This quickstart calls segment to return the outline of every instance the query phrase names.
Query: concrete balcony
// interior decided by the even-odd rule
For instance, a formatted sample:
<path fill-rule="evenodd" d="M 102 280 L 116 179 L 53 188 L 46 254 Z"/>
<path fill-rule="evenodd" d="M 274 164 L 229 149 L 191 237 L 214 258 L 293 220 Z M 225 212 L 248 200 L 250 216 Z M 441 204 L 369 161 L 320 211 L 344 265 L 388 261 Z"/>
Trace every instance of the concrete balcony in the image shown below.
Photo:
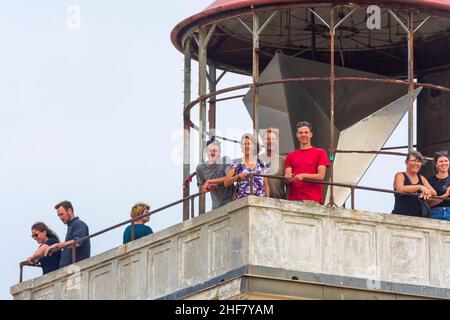
<path fill-rule="evenodd" d="M 392 299 L 450 298 L 450 222 L 327 207 L 273 199 L 249 197 L 231 203 L 224 207 L 54 272 L 13 286 L 11 292 L 15 299 L 256 299 Z"/>

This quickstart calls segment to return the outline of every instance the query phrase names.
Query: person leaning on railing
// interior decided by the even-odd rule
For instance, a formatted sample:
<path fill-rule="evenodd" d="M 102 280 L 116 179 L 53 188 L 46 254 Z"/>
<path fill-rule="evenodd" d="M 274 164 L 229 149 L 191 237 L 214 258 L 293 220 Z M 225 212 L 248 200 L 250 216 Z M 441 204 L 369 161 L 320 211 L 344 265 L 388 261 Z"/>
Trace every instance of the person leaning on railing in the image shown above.
<path fill-rule="evenodd" d="M 55 232 L 52 231 L 45 223 L 41 222 L 36 222 L 31 228 L 31 235 L 34 240 L 39 244 L 39 247 L 32 256 L 27 259 L 28 264 L 33 265 L 37 265 L 41 267 L 44 275 L 59 268 L 60 262 L 61 252 L 55 252 L 53 255 L 45 257 L 45 250 L 52 245 L 59 242 L 59 239 Z"/>
<path fill-rule="evenodd" d="M 405 159 L 406 168 L 406 172 L 396 172 L 394 180 L 394 190 L 407 193 L 420 193 L 420 198 L 427 200 L 432 196 L 436 196 L 436 192 L 425 177 L 419 174 L 423 161 L 423 157 L 421 153 L 417 151 L 413 151 L 408 153 L 406 160 Z M 423 216 L 420 200 L 417 196 L 411 195 L 394 194 L 395 198 L 395 204 L 392 213 L 396 214 L 412 216 Z"/>
<path fill-rule="evenodd" d="M 325 178 L 326 172 L 326 168 L 330 166 L 330 161 L 324 149 L 312 146 L 311 142 L 313 135 L 313 127 L 311 123 L 307 121 L 301 121 L 297 123 L 296 136 L 300 144 L 300 148 L 288 154 L 285 164 L 285 178 L 290 185 L 289 188 L 288 200 L 293 200 L 323 204 L 323 184 L 317 183 L 305 182 L 304 179 L 321 181 Z"/>
<path fill-rule="evenodd" d="M 221 157 L 221 146 L 219 141 L 213 136 L 206 144 L 205 152 L 207 159 L 207 161 L 198 165 L 196 171 L 198 186 L 203 193 L 210 191 L 212 203 L 212 209 L 216 209 L 225 205 L 232 200 L 233 191 L 233 187 L 225 187 L 224 184 L 227 168 L 227 166 L 230 162 L 228 157 Z"/>
<path fill-rule="evenodd" d="M 145 222 L 146 223 L 150 221 L 150 216 L 146 214 L 146 216 L 134 221 L 134 241 L 140 238 L 153 233 L 153 231 L 150 226 L 145 226 Z M 150 208 L 148 204 L 141 202 L 134 204 L 131 210 L 130 215 L 132 219 L 140 216 L 149 212 Z M 131 241 L 132 241 L 131 233 L 132 231 L 132 225 L 130 225 L 124 230 L 123 237 L 123 245 Z"/>
<path fill-rule="evenodd" d="M 285 163 L 286 157 L 279 154 L 279 130 L 276 128 L 267 128 L 264 133 L 263 137 L 264 141 L 265 152 L 259 156 L 261 160 L 267 167 L 266 174 L 269 175 L 284 176 L 285 172 Z M 278 199 L 286 199 L 286 182 L 282 179 L 268 179 L 268 182 L 270 190 L 270 197 Z"/>
<path fill-rule="evenodd" d="M 55 250 L 62 249 L 60 263 L 60 269 L 73 263 L 72 250 L 73 243 L 78 240 L 89 236 L 89 229 L 87 224 L 74 215 L 74 210 L 71 201 L 63 201 L 55 205 L 55 207 L 58 216 L 63 223 L 67 225 L 68 229 L 66 234 L 65 241 L 53 244 L 45 250 L 45 256 L 53 254 Z M 77 262 L 90 257 L 91 246 L 90 245 L 90 238 L 81 242 L 77 242 L 75 245 L 75 257 Z"/>
<path fill-rule="evenodd" d="M 435 175 L 428 178 L 430 184 L 436 192 L 438 196 L 442 196 L 448 198 L 450 195 L 450 188 L 449 165 L 449 156 L 448 151 L 440 151 L 435 153 L 435 156 L 433 161 L 434 167 Z M 444 220 L 450 221 L 450 200 L 430 199 L 429 201 L 431 208 L 430 214 L 431 218 L 435 219 Z"/>
<path fill-rule="evenodd" d="M 250 174 L 263 174 L 267 168 L 265 164 L 257 157 L 257 139 L 252 135 L 247 133 L 242 136 L 241 141 L 241 147 L 243 154 L 243 158 L 232 160 L 228 168 L 224 183 L 225 187 L 231 186 L 236 182 L 235 194 L 232 198 L 239 199 L 251 195 L 262 197 L 270 197 L 270 189 L 267 178 L 256 176 L 253 179 L 253 194 L 251 189 Z"/>

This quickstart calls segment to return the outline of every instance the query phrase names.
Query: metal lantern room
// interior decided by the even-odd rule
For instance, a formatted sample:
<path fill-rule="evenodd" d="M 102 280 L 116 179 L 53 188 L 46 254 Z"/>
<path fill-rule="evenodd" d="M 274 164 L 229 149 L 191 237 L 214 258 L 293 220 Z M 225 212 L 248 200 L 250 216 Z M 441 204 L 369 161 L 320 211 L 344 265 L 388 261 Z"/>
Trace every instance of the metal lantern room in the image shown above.
<path fill-rule="evenodd" d="M 417 148 L 426 155 L 450 146 L 450 132 L 447 115 L 450 105 L 450 0 L 345 1 L 263 0 L 217 0 L 204 10 L 180 22 L 172 31 L 171 39 L 175 47 L 184 54 L 184 161 L 183 176 L 186 181 L 190 175 L 190 133 L 192 129 L 199 130 L 200 161 L 207 136 L 214 134 L 216 127 L 216 109 L 221 101 L 238 97 L 224 94 L 248 88 L 248 93 L 243 101 L 252 118 L 254 134 L 268 125 L 290 126 L 301 117 L 310 117 L 318 124 L 322 134 L 315 143 L 327 149 L 334 163 L 330 171 L 329 182 L 340 181 L 338 171 L 351 172 L 352 182 L 357 183 L 377 154 L 382 153 L 384 144 L 404 114 L 408 111 L 408 150 L 414 149 L 414 103 L 417 97 Z M 216 85 L 227 71 L 252 76 L 253 82 L 216 91 Z M 193 58 L 199 62 L 198 85 L 198 99 L 191 100 L 191 62 Z M 340 194 L 338 188 L 332 186 L 328 189 L 327 204 L 339 204 L 348 197 L 347 191 Z M 371 132 L 375 138 L 354 142 L 360 132 Z M 283 138 L 286 146 L 294 146 L 296 142 L 289 133 Z M 193 121 L 190 115 L 192 108 L 199 108 L 199 120 Z M 189 204 L 186 200 L 182 217 L 189 220 Z M 205 212 L 204 198 L 200 198 L 199 213 Z M 357 162 L 351 168 L 345 168 L 349 158 Z M 184 196 L 190 196 L 189 186 L 185 183 Z"/>

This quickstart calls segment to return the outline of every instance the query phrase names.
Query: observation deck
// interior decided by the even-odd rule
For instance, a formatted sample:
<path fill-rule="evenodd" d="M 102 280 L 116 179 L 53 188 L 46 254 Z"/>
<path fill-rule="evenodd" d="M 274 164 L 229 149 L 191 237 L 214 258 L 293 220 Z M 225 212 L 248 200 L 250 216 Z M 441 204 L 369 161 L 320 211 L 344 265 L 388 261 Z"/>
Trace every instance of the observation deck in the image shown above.
<path fill-rule="evenodd" d="M 245 299 L 450 299 L 450 223 L 444 221 L 353 210 L 265 198 L 248 197 L 230 203 L 223 207 L 127 244 L 40 277 L 12 286 L 11 293 L 15 299 Z"/>

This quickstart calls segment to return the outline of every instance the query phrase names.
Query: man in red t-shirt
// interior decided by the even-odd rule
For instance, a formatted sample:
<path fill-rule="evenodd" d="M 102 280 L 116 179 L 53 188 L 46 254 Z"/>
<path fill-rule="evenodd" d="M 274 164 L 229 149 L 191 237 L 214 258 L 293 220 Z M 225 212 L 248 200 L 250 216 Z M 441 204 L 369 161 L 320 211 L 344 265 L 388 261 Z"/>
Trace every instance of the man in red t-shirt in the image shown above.
<path fill-rule="evenodd" d="M 285 176 L 290 186 L 290 191 L 288 196 L 288 200 L 298 200 L 302 201 L 307 200 L 323 204 L 323 185 L 319 183 L 304 182 L 303 179 L 322 181 L 325 177 L 326 171 L 326 167 L 330 166 L 330 162 L 324 149 L 318 148 L 311 145 L 311 138 L 313 137 L 312 126 L 308 121 L 300 121 L 297 125 L 296 137 L 300 143 L 300 149 L 288 154 L 285 164 Z"/>

